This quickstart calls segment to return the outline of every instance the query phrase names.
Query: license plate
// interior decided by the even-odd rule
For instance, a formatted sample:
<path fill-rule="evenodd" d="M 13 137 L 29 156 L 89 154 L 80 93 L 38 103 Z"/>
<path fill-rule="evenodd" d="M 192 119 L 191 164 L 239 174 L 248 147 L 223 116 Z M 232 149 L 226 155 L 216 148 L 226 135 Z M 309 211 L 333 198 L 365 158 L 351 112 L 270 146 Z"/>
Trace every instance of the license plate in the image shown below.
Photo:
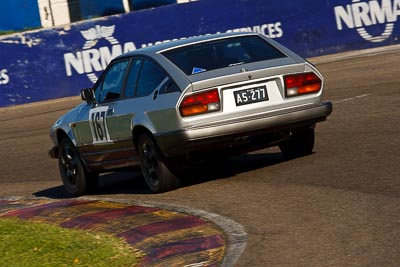
<path fill-rule="evenodd" d="M 238 91 L 235 91 L 234 94 L 236 105 L 237 106 L 260 102 L 269 100 L 266 86 L 258 86 L 260 87 L 251 88 Z"/>

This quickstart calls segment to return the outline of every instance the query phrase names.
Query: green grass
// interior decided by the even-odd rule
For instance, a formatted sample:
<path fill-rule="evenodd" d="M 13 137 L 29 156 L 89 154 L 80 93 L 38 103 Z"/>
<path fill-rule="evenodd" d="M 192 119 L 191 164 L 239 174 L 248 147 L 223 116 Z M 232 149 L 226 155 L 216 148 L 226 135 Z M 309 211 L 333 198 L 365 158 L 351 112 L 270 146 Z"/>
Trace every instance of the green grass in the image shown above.
<path fill-rule="evenodd" d="M 67 229 L 52 225 L 33 223 L 17 219 L 0 218 L 0 266 L 26 267 L 27 266 L 98 266 L 136 266 L 141 255 L 139 251 L 136 251 L 123 240 L 107 234 L 92 233 L 84 231 Z"/>

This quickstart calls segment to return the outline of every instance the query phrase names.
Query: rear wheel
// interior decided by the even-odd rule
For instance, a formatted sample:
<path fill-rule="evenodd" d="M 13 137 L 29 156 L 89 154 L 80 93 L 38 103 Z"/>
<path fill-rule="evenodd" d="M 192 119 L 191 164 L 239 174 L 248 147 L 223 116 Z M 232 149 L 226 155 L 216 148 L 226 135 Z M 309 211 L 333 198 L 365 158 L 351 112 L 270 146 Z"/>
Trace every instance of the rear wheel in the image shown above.
<path fill-rule="evenodd" d="M 315 131 L 313 127 L 312 127 L 294 132 L 289 140 L 282 142 L 279 146 L 282 153 L 286 158 L 291 159 L 299 157 L 308 155 L 312 153 L 314 147 L 315 137 Z"/>
<path fill-rule="evenodd" d="M 69 139 L 65 138 L 60 142 L 59 149 L 59 153 L 58 157 L 60 174 L 65 188 L 67 192 L 73 196 L 79 196 L 96 190 L 98 184 L 99 176 L 97 173 L 89 173 L 85 168 L 73 143 Z"/>
<path fill-rule="evenodd" d="M 138 151 L 141 163 L 142 173 L 148 186 L 153 193 L 159 193 L 168 191 L 174 189 L 179 186 L 180 182 L 174 173 L 171 172 L 164 162 L 162 155 L 152 138 L 149 134 L 143 133 L 140 138 L 138 145 Z"/>

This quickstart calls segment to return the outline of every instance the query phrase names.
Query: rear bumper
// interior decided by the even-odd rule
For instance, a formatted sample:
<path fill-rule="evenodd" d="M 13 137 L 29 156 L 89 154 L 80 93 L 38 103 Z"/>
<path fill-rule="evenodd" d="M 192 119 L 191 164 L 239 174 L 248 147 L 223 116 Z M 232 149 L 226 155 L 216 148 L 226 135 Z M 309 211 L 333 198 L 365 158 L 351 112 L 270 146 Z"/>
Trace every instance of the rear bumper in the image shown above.
<path fill-rule="evenodd" d="M 198 125 L 178 131 L 159 134 L 155 136 L 158 144 L 161 150 L 166 157 L 172 157 L 181 155 L 195 151 L 201 151 L 212 150 L 218 146 L 227 146 L 234 143 L 237 138 L 244 137 L 278 133 L 284 131 L 298 128 L 324 121 L 332 112 L 333 107 L 331 102 L 325 102 L 320 104 L 310 105 L 269 113 L 228 121 Z"/>

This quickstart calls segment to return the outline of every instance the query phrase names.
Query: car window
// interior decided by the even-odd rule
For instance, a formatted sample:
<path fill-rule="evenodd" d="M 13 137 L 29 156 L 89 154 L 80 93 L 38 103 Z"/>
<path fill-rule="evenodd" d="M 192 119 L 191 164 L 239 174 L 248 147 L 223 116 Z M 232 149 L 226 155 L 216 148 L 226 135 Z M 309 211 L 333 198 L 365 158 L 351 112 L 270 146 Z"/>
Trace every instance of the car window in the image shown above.
<path fill-rule="evenodd" d="M 151 61 L 145 60 L 142 67 L 139 77 L 136 93 L 136 96 L 140 97 L 149 95 L 151 93 L 158 87 L 163 80 L 167 77 L 161 69 Z"/>
<path fill-rule="evenodd" d="M 162 53 L 165 56 L 188 75 L 191 75 L 211 70 L 243 64 L 286 57 L 286 56 L 276 48 L 260 37 L 256 36 L 241 36 L 191 45 L 167 51 Z"/>
<path fill-rule="evenodd" d="M 138 77 L 142 64 L 142 60 L 138 59 L 134 59 L 131 64 L 128 74 L 128 76 L 125 91 L 125 97 L 128 98 L 134 97 L 135 95 L 136 90 L 138 81 Z"/>
<path fill-rule="evenodd" d="M 166 83 L 165 87 L 160 91 L 160 94 L 176 92 L 180 92 L 180 90 L 178 86 L 177 86 L 175 82 L 170 79 L 168 79 L 167 78 Z"/>
<path fill-rule="evenodd" d="M 117 62 L 110 67 L 104 77 L 102 84 L 99 89 L 101 89 L 98 95 L 99 102 L 109 101 L 121 98 L 122 87 L 124 82 L 125 73 L 129 62 L 129 60 L 125 60 Z M 96 94 L 97 96 L 97 91 Z"/>

